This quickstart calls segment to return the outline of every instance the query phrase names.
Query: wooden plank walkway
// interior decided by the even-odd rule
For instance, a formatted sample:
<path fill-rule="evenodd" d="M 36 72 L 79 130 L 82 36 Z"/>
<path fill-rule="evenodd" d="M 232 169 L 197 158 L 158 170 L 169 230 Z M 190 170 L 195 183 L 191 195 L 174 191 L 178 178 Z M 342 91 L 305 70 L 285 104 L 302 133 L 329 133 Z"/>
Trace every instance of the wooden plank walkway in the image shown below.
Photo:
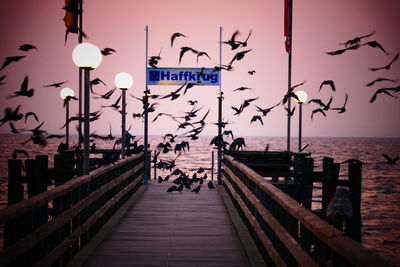
<path fill-rule="evenodd" d="M 127 211 L 123 218 L 83 264 L 84 267 L 95 266 L 230 266 L 236 267 L 243 266 L 250 266 L 249 260 L 235 229 L 222 201 L 220 194 L 215 190 L 209 190 L 205 183 L 198 195 L 185 189 L 182 194 L 175 192 L 171 194 L 165 191 L 172 183 L 157 184 L 153 182 L 146 186 L 142 194 Z"/>

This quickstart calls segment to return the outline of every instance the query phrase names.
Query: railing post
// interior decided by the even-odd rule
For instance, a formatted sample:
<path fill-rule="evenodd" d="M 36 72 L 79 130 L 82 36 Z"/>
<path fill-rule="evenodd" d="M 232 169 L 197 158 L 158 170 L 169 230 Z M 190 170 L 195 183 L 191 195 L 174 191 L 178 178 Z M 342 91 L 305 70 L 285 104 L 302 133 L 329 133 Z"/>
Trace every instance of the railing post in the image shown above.
<path fill-rule="evenodd" d="M 154 151 L 154 156 L 153 160 L 154 158 L 154 163 L 153 168 L 154 174 L 153 176 L 155 181 L 157 178 L 156 170 L 157 160 L 157 153 L 158 152 Z"/>
<path fill-rule="evenodd" d="M 214 178 L 214 149 L 211 154 L 211 179 L 213 182 Z"/>
<path fill-rule="evenodd" d="M 362 174 L 362 167 L 361 163 L 354 162 L 350 162 L 348 166 L 349 184 L 349 189 L 351 193 L 351 199 L 353 211 L 353 215 L 352 217 L 346 226 L 346 234 L 348 235 L 361 244 L 361 229 L 362 225 L 360 209 L 361 203 L 361 196 Z"/>
<path fill-rule="evenodd" d="M 338 171 L 339 171 L 337 167 L 334 167 L 333 159 L 331 158 L 325 157 L 323 160 L 323 169 L 324 175 L 322 181 L 322 208 L 323 214 L 325 217 L 326 210 L 328 205 L 330 201 L 334 196 L 336 190 L 338 175 Z"/>

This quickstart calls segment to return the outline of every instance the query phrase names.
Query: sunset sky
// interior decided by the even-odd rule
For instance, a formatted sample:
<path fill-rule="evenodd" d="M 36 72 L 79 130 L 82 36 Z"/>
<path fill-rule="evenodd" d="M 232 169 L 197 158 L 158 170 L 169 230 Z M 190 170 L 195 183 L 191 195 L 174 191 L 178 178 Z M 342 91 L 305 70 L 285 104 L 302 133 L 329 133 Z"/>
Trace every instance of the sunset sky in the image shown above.
<path fill-rule="evenodd" d="M 286 112 L 281 104 L 263 118 L 264 126 L 257 122 L 250 123 L 252 116 L 257 114 L 255 105 L 264 108 L 271 107 L 280 101 L 287 90 L 288 56 L 284 47 L 284 1 L 274 0 L 205 0 L 201 1 L 175 0 L 134 1 L 126 0 L 86 0 L 84 4 L 83 30 L 89 37 L 83 41 L 95 44 L 101 49 L 107 47 L 115 49 L 117 53 L 104 57 L 100 66 L 91 73 L 91 78 L 101 78 L 107 85 L 94 86 L 95 92 L 104 93 L 113 88 L 115 75 L 122 71 L 131 73 L 134 79 L 134 86 L 128 91 L 127 126 L 132 125 L 132 131 L 139 135 L 143 133 L 143 123 L 141 119 L 132 119 L 132 113 L 142 112 L 142 104 L 128 94 L 141 97 L 145 86 L 145 26 L 149 26 L 149 56 L 157 55 L 162 48 L 159 67 L 213 67 L 219 63 L 219 27 L 223 27 L 223 41 L 228 40 L 237 29 L 241 32 L 237 40 L 244 40 L 252 29 L 247 47 L 233 51 L 225 44 L 222 51 L 223 64 L 227 64 L 238 51 L 253 49 L 241 60 L 233 64 L 233 72 L 222 71 L 222 89 L 224 93 L 223 118 L 231 123 L 227 127 L 237 135 L 286 136 Z M 311 121 L 311 112 L 319 106 L 314 103 L 303 105 L 303 136 L 400 137 L 400 100 L 381 93 L 373 104 L 368 102 L 378 88 L 399 86 L 400 82 L 378 82 L 369 87 L 364 86 L 379 77 L 400 80 L 400 60 L 394 62 L 389 70 L 370 71 L 368 67 L 382 67 L 389 63 L 400 50 L 400 0 L 337 0 L 331 1 L 309 0 L 305 1 L 293 0 L 293 52 L 292 85 L 305 81 L 304 85 L 298 88 L 307 92 L 310 99 L 319 98 L 325 103 L 333 96 L 331 107 L 342 107 L 346 92 L 349 96 L 346 113 L 340 114 L 333 110 L 327 111 L 327 118 L 317 113 Z M 65 85 L 78 91 L 78 70 L 71 59 L 72 50 L 77 44 L 77 36 L 71 33 L 64 47 L 64 0 L 16 0 L 10 1 L 0 0 L 0 34 L 1 38 L 0 65 L 9 56 L 28 55 L 21 60 L 8 66 L 0 71 L 0 77 L 6 75 L 0 88 L 1 118 L 6 107 L 16 108 L 21 103 L 21 113 L 32 111 L 38 115 L 40 122 L 45 121 L 43 128 L 51 133 L 63 133 L 61 127 L 66 119 L 58 88 L 47 88 L 43 85 L 69 80 Z M 217 127 L 211 123 L 217 122 L 217 86 L 195 86 L 177 100 L 158 100 L 160 104 L 156 112 L 150 114 L 150 121 L 160 112 L 181 116 L 192 108 L 186 101 L 198 99 L 197 107 L 204 107 L 198 113 L 199 119 L 211 108 L 203 134 L 216 135 Z M 120 113 L 110 108 L 105 108 L 99 120 L 91 123 L 91 131 L 107 134 L 110 122 L 114 134 L 120 134 Z M 390 55 L 376 48 L 366 46 L 334 56 L 324 53 L 344 48 L 340 43 L 376 31 L 373 35 L 361 42 L 378 41 Z M 177 123 L 168 117 L 161 117 L 154 123 L 150 123 L 149 134 L 176 133 Z M 25 75 L 29 75 L 29 88 L 35 88 L 35 93 L 32 98 L 22 97 L 7 99 L 13 92 L 18 91 Z M 201 56 L 197 65 L 195 56 L 188 53 L 178 66 L 179 52 L 183 45 L 208 53 L 212 60 Z M 111 105 L 121 93 L 118 89 L 109 101 L 91 99 L 91 111 L 99 110 L 101 105 Z M 237 117 L 230 106 L 239 107 L 244 99 L 259 97 Z M 151 86 L 151 93 L 165 95 L 178 88 L 178 86 Z M 18 128 L 32 129 L 39 124 L 30 118 L 25 126 L 24 120 L 14 122 Z M 298 104 L 293 103 L 297 110 L 292 118 L 292 135 L 296 137 L 298 130 Z M 334 80 L 336 87 L 336 93 L 325 86 L 319 91 L 320 83 L 325 80 Z M 170 36 L 176 32 L 184 33 L 188 38 L 177 38 L 172 49 L 170 45 Z M 17 50 L 24 43 L 34 44 L 39 49 L 26 52 Z M 78 102 L 71 102 L 71 116 L 78 112 Z M 0 127 L 0 133 L 9 133 L 8 123 Z M 254 89 L 242 92 L 233 90 L 242 86 Z M 253 76 L 247 73 L 251 70 L 257 71 Z"/>

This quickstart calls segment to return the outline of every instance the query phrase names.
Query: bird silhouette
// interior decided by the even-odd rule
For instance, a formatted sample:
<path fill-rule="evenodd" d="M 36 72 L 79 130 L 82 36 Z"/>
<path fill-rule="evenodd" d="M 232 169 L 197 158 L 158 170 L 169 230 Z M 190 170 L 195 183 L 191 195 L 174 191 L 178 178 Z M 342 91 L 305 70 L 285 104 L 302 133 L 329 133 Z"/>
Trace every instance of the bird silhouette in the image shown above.
<path fill-rule="evenodd" d="M 328 54 L 334 56 L 334 55 L 338 55 L 342 54 L 347 51 L 350 50 L 355 50 L 359 48 L 361 46 L 359 45 L 354 45 L 350 46 L 344 49 L 340 49 L 335 51 L 327 52 L 324 53 Z"/>
<path fill-rule="evenodd" d="M 178 193 L 182 193 L 182 191 L 184 187 L 183 183 L 182 185 L 181 183 L 176 189 L 176 190 Z"/>
<path fill-rule="evenodd" d="M 235 55 L 232 59 L 229 64 L 230 67 L 235 60 L 237 60 L 238 61 L 243 59 L 246 54 L 252 50 L 253 49 L 249 49 L 249 50 L 242 51 L 235 54 Z"/>
<path fill-rule="evenodd" d="M 326 118 L 326 113 L 320 108 L 313 110 L 311 114 L 311 119 L 313 119 L 314 114 L 319 113 L 323 114 Z"/>
<path fill-rule="evenodd" d="M 334 97 L 331 97 L 327 104 L 325 104 L 319 99 L 313 99 L 309 100 L 308 104 L 309 103 L 315 103 L 319 104 L 322 108 L 322 110 L 326 111 L 330 109 L 330 106 L 332 102 L 333 98 Z"/>
<path fill-rule="evenodd" d="M 211 189 L 209 190 L 215 189 L 214 183 L 213 183 L 211 179 L 207 184 L 209 189 Z"/>
<path fill-rule="evenodd" d="M 28 85 L 29 79 L 26 75 L 22 83 L 19 91 L 14 92 L 14 95 L 9 96 L 6 98 L 13 98 L 18 96 L 22 96 L 31 97 L 34 95 L 34 89 L 32 88 L 28 89 Z"/>
<path fill-rule="evenodd" d="M 360 45 L 361 40 L 364 38 L 366 38 L 371 36 L 376 32 L 374 31 L 370 33 L 369 34 L 353 38 L 354 39 L 349 40 L 344 43 L 338 43 L 341 45 L 345 45 L 345 47 L 357 45 Z"/>
<path fill-rule="evenodd" d="M 120 106 L 119 105 L 120 99 L 121 101 L 122 94 L 121 94 L 116 101 L 112 104 L 107 106 L 103 106 L 103 105 L 101 106 L 102 108 L 111 107 L 117 110 L 118 110 Z"/>
<path fill-rule="evenodd" d="M 67 80 L 63 82 L 61 82 L 53 83 L 48 85 L 44 85 L 44 87 L 52 87 L 59 88 L 64 84 L 69 81 Z"/>
<path fill-rule="evenodd" d="M 17 62 L 23 58 L 27 57 L 25 56 L 12 56 L 10 57 L 6 57 L 6 58 L 1 68 L 0 67 L 0 71 L 4 69 L 7 66 L 13 62 Z"/>
<path fill-rule="evenodd" d="M 185 84 L 184 84 L 176 90 L 160 98 L 161 99 L 165 99 L 171 97 L 171 101 L 176 99 L 180 96 L 179 92 L 186 86 L 187 82 L 186 80 Z"/>
<path fill-rule="evenodd" d="M 243 110 L 243 105 L 241 104 L 239 108 L 232 106 L 230 107 L 236 112 L 232 115 L 240 115 Z"/>
<path fill-rule="evenodd" d="M 285 109 L 287 111 L 287 115 L 290 117 L 294 115 L 295 109 L 295 108 L 294 106 L 292 110 L 289 110 L 286 106 Z"/>
<path fill-rule="evenodd" d="M 370 41 L 362 45 L 367 45 L 371 47 L 380 49 L 382 51 L 387 55 L 389 55 L 382 46 L 381 44 L 380 44 L 376 41 Z"/>
<path fill-rule="evenodd" d="M 243 105 L 243 109 L 249 106 L 251 102 L 252 102 L 258 99 L 260 97 L 255 97 L 257 98 L 253 98 L 244 100 L 243 104 L 241 105 Z"/>
<path fill-rule="evenodd" d="M 4 75 L 0 77 L 0 85 L 4 85 L 5 83 L 3 81 L 6 77 L 6 75 Z"/>
<path fill-rule="evenodd" d="M 101 94 L 95 93 L 95 95 L 98 95 L 93 97 L 95 99 L 101 99 L 99 98 L 106 99 L 110 99 L 111 95 L 112 96 L 116 89 L 116 87 L 114 87 L 114 88 L 110 90 L 104 94 Z"/>
<path fill-rule="evenodd" d="M 210 111 L 210 109 L 208 109 L 208 110 L 204 116 L 199 121 L 192 123 L 195 124 L 199 124 L 203 127 L 204 127 L 206 123 L 205 124 L 205 120 L 208 115 Z"/>
<path fill-rule="evenodd" d="M 386 163 L 390 165 L 395 165 L 399 159 L 399 157 L 397 156 L 393 158 L 390 157 L 386 154 L 382 154 L 382 156 L 386 159 Z"/>
<path fill-rule="evenodd" d="M 326 211 L 326 215 L 332 222 L 336 224 L 345 222 L 349 220 L 353 215 L 353 211 L 351 202 L 350 197 L 350 193 L 347 189 L 343 188 L 338 188 L 336 191 L 334 196 L 330 201 L 327 207 Z"/>
<path fill-rule="evenodd" d="M 201 187 L 201 185 L 198 186 L 192 190 L 190 191 L 196 193 L 197 195 L 200 191 Z"/>
<path fill-rule="evenodd" d="M 17 129 L 12 122 L 9 122 L 9 125 L 11 129 L 11 133 L 15 134 L 20 133 L 20 132 L 26 130 L 24 129 Z"/>
<path fill-rule="evenodd" d="M 157 66 L 159 62 L 160 59 L 161 61 L 161 55 L 160 57 L 162 50 L 162 48 L 161 48 L 157 56 L 151 56 L 148 61 L 148 63 L 151 67 L 156 68 L 157 68 Z"/>
<path fill-rule="evenodd" d="M 0 119 L 0 126 L 9 121 L 15 121 L 20 120 L 23 118 L 23 114 L 19 113 L 19 108 L 20 110 L 21 105 L 18 105 L 16 109 L 9 108 L 9 107 L 4 110 L 4 115 L 2 119 Z"/>
<path fill-rule="evenodd" d="M 346 106 L 348 99 L 348 95 L 346 92 L 345 97 L 345 101 L 342 107 L 338 108 L 330 108 L 333 110 L 339 110 L 338 114 L 339 113 L 344 113 L 346 110 Z"/>
<path fill-rule="evenodd" d="M 320 92 L 324 84 L 325 85 L 329 85 L 331 87 L 332 91 L 336 91 L 336 88 L 334 82 L 331 80 L 324 80 L 321 84 L 319 88 L 319 90 Z"/>
<path fill-rule="evenodd" d="M 250 30 L 248 35 L 245 41 L 243 42 L 239 41 L 239 42 L 242 48 L 243 47 L 247 47 L 247 42 L 250 37 L 252 33 L 252 30 Z"/>
<path fill-rule="evenodd" d="M 154 122 L 160 117 L 163 116 L 167 116 L 172 117 L 172 114 L 169 114 L 161 112 L 160 113 L 159 112 L 153 120 L 151 121 Z"/>
<path fill-rule="evenodd" d="M 177 189 L 177 186 L 173 185 L 172 186 L 168 188 L 166 192 L 169 193 L 171 193 Z"/>
<path fill-rule="evenodd" d="M 26 52 L 30 50 L 35 49 L 37 50 L 37 47 L 33 45 L 29 44 L 24 44 L 19 46 L 19 50 L 24 51 Z"/>
<path fill-rule="evenodd" d="M 228 135 L 226 136 L 230 135 L 233 141 L 234 137 L 233 132 L 230 130 L 223 130 L 225 131 L 221 134 L 224 135 Z"/>
<path fill-rule="evenodd" d="M 233 90 L 234 91 L 241 91 L 250 90 L 254 90 L 252 88 L 244 87 L 240 87 Z"/>
<path fill-rule="evenodd" d="M 99 78 L 96 78 L 90 81 L 90 89 L 92 93 L 94 93 L 93 88 L 94 85 L 97 85 L 101 83 L 105 86 L 107 85 Z"/>
<path fill-rule="evenodd" d="M 105 48 L 101 50 L 101 54 L 105 56 L 110 55 L 114 53 L 116 53 L 116 51 L 114 49 L 110 48 Z"/>
<path fill-rule="evenodd" d="M 194 53 L 194 54 L 198 54 L 198 51 L 190 47 L 181 47 L 181 49 L 179 57 L 179 63 L 177 64 L 180 64 L 183 56 L 186 52 L 190 51 Z"/>
<path fill-rule="evenodd" d="M 372 81 L 365 85 L 368 87 L 373 85 L 377 82 L 381 82 L 386 81 L 392 82 L 394 83 L 398 81 L 396 80 L 385 78 L 378 78 Z"/>
<path fill-rule="evenodd" d="M 244 148 L 246 146 L 244 138 L 240 137 L 235 139 L 234 139 L 230 145 L 229 150 L 230 151 L 239 151 L 239 150 Z"/>
<path fill-rule="evenodd" d="M 399 53 L 396 54 L 396 55 L 386 66 L 374 68 L 369 68 L 369 70 L 374 71 L 382 70 L 383 69 L 388 70 L 390 69 L 392 64 L 396 61 L 397 61 L 399 57 Z"/>
<path fill-rule="evenodd" d="M 379 89 L 374 93 L 369 102 L 369 103 L 373 103 L 376 99 L 378 95 L 379 94 L 383 93 L 388 95 L 394 98 L 398 98 L 397 97 L 391 94 L 388 89 L 391 89 L 389 88 L 381 88 Z"/>
<path fill-rule="evenodd" d="M 267 115 L 275 106 L 276 108 L 276 105 L 269 108 L 264 109 L 259 107 L 256 105 L 254 106 L 256 107 L 258 112 L 261 112 L 263 117 Z"/>
<path fill-rule="evenodd" d="M 252 122 L 256 122 L 258 119 L 263 126 L 263 122 L 261 116 L 257 115 L 254 115 L 251 120 L 250 123 L 251 125 Z"/>
<path fill-rule="evenodd" d="M 249 75 L 253 75 L 257 72 L 255 70 L 251 70 L 249 71 L 248 72 Z"/>
<path fill-rule="evenodd" d="M 171 49 L 173 46 L 174 40 L 178 37 L 187 37 L 187 36 L 181 33 L 177 32 L 173 34 L 170 39 L 171 43 Z"/>
<path fill-rule="evenodd" d="M 240 47 L 241 43 L 235 40 L 237 36 L 240 33 L 238 32 L 240 31 L 236 30 L 228 41 L 223 41 L 224 44 L 227 44 L 231 46 L 231 50 L 234 50 Z"/>
<path fill-rule="evenodd" d="M 39 122 L 38 116 L 33 112 L 29 112 L 25 113 L 25 124 L 29 116 L 33 116 L 34 119 L 38 122 Z"/>
<path fill-rule="evenodd" d="M 211 59 L 207 53 L 205 52 L 200 51 L 200 52 L 197 53 L 197 63 L 198 65 L 198 60 L 200 56 L 205 56 L 209 58 L 211 61 Z"/>
<path fill-rule="evenodd" d="M 196 100 L 188 100 L 187 104 L 188 103 L 190 105 L 195 105 L 199 102 Z"/>

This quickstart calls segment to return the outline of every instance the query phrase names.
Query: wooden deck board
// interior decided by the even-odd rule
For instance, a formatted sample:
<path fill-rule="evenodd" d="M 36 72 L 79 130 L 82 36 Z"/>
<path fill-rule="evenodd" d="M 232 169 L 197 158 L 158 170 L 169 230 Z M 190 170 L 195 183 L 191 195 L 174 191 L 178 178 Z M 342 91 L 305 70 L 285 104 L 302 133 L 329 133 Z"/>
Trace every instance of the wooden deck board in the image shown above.
<path fill-rule="evenodd" d="M 173 184 L 169 183 L 158 184 L 152 183 L 147 186 L 142 196 L 132 205 L 111 234 L 104 239 L 85 262 L 83 266 L 207 266 L 232 266 L 236 267 L 250 266 L 249 261 L 217 191 L 208 189 L 207 184 L 203 186 L 199 195 L 184 189 L 182 194 L 177 193 L 167 194 L 166 189 Z"/>

